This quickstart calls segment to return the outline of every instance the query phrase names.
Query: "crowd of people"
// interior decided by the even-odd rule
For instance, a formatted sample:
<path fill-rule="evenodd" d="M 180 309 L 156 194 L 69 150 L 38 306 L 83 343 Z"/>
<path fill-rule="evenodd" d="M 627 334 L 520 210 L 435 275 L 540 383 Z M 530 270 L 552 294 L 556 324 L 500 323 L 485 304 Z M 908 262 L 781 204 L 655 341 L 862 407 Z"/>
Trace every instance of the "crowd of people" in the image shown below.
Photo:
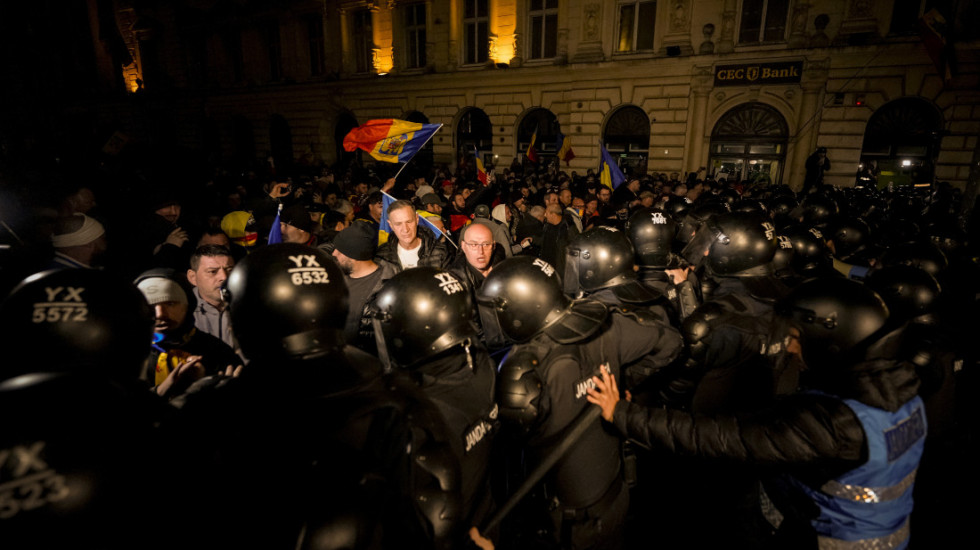
<path fill-rule="evenodd" d="M 480 183 L 474 164 L 464 157 L 453 170 L 443 165 L 396 178 L 358 167 L 251 171 L 166 180 L 134 172 L 54 179 L 44 188 L 5 182 L 1 255 L 0 338 L 12 355 L 0 374 L 0 544 L 12 548 L 68 544 L 97 547 L 428 548 L 906 548 L 953 540 L 958 531 L 935 526 L 967 516 L 949 498 L 966 478 L 965 450 L 976 436 L 964 413 L 976 365 L 978 267 L 973 219 L 961 217 L 960 192 L 940 182 L 928 188 L 829 187 L 810 175 L 801 189 L 690 175 L 632 173 L 614 190 L 590 170 L 582 174 L 553 165 L 510 165 Z"/>

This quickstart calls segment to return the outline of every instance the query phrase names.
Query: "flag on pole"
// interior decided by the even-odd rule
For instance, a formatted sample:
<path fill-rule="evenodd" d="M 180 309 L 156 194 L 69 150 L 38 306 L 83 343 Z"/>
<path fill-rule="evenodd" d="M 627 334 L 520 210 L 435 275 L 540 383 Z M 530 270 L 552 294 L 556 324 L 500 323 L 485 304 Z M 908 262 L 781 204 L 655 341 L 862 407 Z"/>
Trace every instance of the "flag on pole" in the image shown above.
<path fill-rule="evenodd" d="M 282 235 L 280 221 L 282 206 L 281 202 L 278 207 L 277 213 L 267 238 L 267 244 L 275 244 L 282 243 Z"/>
<path fill-rule="evenodd" d="M 436 239 L 446 235 L 429 219 L 431 218 L 439 218 L 439 215 L 426 211 L 418 211 L 419 221 L 420 219 L 420 225 L 427 227 L 433 234 Z M 449 238 L 447 238 L 447 242 L 451 244 L 455 247 L 457 245 Z"/>
<path fill-rule="evenodd" d="M 944 82 L 948 82 L 952 79 L 951 54 L 952 50 L 948 42 L 948 26 L 946 20 L 938 10 L 934 8 L 920 16 L 918 23 L 920 35 L 927 52 Z"/>
<path fill-rule="evenodd" d="M 530 141 L 526 154 L 527 159 L 537 164 L 539 157 L 535 147 L 537 132 L 537 127 L 536 127 Z"/>
<path fill-rule="evenodd" d="M 559 129 L 556 142 L 557 158 L 566 162 L 566 166 L 572 159 L 576 158 L 572 150 L 570 142 L 566 137 Z"/>
<path fill-rule="evenodd" d="M 489 184 L 488 176 L 481 157 L 479 151 L 474 144 L 474 153 L 475 163 L 477 171 L 477 180 L 485 186 Z"/>
<path fill-rule="evenodd" d="M 369 121 L 363 125 L 353 129 L 345 136 L 343 144 L 346 151 L 351 152 L 359 148 L 366 151 L 375 159 L 383 162 L 398 163 L 407 163 L 428 141 L 442 125 L 417 123 L 395 119 L 377 119 Z"/>
<path fill-rule="evenodd" d="M 600 182 L 611 190 L 618 188 L 626 179 L 624 175 L 613 158 L 604 147 L 600 143 L 601 155 L 601 159 L 599 168 Z"/>
<path fill-rule="evenodd" d="M 387 241 L 388 235 L 390 234 L 391 230 L 388 220 L 388 211 L 389 207 L 396 199 L 390 195 L 382 191 L 382 204 L 383 208 L 379 225 L 379 245 Z"/>

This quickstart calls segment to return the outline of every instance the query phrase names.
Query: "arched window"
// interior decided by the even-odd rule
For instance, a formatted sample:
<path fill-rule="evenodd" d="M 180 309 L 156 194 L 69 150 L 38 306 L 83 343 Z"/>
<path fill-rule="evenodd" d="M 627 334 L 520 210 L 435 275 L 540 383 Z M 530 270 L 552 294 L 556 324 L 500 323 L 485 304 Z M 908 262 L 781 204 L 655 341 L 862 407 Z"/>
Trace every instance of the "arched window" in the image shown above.
<path fill-rule="evenodd" d="M 638 107 L 629 105 L 620 107 L 614 111 L 607 121 L 603 133 L 603 144 L 609 153 L 617 159 L 621 168 L 634 174 L 646 174 L 649 153 L 650 135 L 650 121 L 646 113 Z"/>
<path fill-rule="evenodd" d="M 774 108 L 762 102 L 750 102 L 738 106 L 725 113 L 717 122 L 712 132 L 709 160 L 709 171 L 715 178 L 738 179 L 761 184 L 774 184 L 780 182 L 785 158 L 785 151 L 789 133 L 785 118 Z"/>
<path fill-rule="evenodd" d="M 523 158 L 527 151 L 532 137 L 536 131 L 535 148 L 539 157 L 539 163 L 546 164 L 551 162 L 557 151 L 556 143 L 559 130 L 559 125 L 556 115 L 546 108 L 534 108 L 527 112 L 518 127 L 517 141 L 518 145 L 518 157 Z"/>
<path fill-rule="evenodd" d="M 894 100 L 877 109 L 868 122 L 863 143 L 860 170 L 867 164 L 872 164 L 872 170 L 878 174 L 878 186 L 886 186 L 890 183 L 901 185 L 932 182 L 943 129 L 943 120 L 941 114 L 933 105 L 922 99 L 909 97 Z"/>
<path fill-rule="evenodd" d="M 477 148 L 483 153 L 491 152 L 493 146 L 492 142 L 493 136 L 492 124 L 488 116 L 483 110 L 476 108 L 468 108 L 459 119 L 456 130 L 456 138 L 457 152 L 461 155 L 472 154 L 473 148 Z"/>

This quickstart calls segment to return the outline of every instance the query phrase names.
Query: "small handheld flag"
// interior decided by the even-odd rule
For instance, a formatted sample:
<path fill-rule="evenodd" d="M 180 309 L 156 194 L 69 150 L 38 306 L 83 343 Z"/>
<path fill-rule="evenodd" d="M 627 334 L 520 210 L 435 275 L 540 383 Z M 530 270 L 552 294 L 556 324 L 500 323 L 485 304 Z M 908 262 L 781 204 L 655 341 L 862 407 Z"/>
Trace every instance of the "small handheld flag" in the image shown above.
<path fill-rule="evenodd" d="M 398 163 L 406 163 L 429 141 L 436 131 L 441 128 L 443 124 L 424 124 L 395 119 L 377 119 L 369 121 L 363 125 L 353 129 L 345 136 L 343 144 L 346 151 L 351 152 L 359 148 L 366 151 L 375 159 L 383 162 Z"/>
<path fill-rule="evenodd" d="M 574 152 L 572 150 L 570 140 L 559 130 L 557 137 L 556 144 L 557 158 L 566 162 L 567 166 L 571 160 L 575 158 Z"/>
<path fill-rule="evenodd" d="M 282 236 L 280 220 L 282 209 L 282 205 L 280 202 L 277 213 L 267 238 L 267 244 L 275 244 L 282 243 Z"/>
<path fill-rule="evenodd" d="M 526 157 L 532 162 L 536 163 L 539 161 L 539 157 L 537 151 L 535 147 L 537 132 L 537 127 L 536 127 L 530 141 L 530 143 L 526 152 Z"/>
<path fill-rule="evenodd" d="M 614 190 L 620 186 L 626 179 L 624 175 L 613 158 L 604 147 L 600 143 L 601 155 L 601 159 L 599 168 L 600 182 L 607 187 Z"/>
<path fill-rule="evenodd" d="M 487 173 L 480 155 L 478 150 L 474 145 L 474 153 L 475 163 L 477 170 L 477 180 L 485 186 L 489 185 L 489 181 Z"/>

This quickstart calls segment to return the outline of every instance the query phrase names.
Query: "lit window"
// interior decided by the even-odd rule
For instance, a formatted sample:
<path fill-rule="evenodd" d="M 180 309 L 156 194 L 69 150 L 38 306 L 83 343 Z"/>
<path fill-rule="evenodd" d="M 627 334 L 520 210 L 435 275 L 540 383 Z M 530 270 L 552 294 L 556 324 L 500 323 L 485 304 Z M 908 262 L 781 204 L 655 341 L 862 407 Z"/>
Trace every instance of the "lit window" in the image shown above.
<path fill-rule="evenodd" d="M 619 26 L 617 38 L 617 52 L 628 52 L 653 49 L 654 33 L 656 18 L 657 1 L 632 1 L 619 3 Z"/>
<path fill-rule="evenodd" d="M 464 17 L 463 21 L 464 37 L 464 64 L 475 64 L 487 62 L 489 53 L 489 38 L 488 31 L 489 23 L 488 0 L 464 0 Z"/>
<path fill-rule="evenodd" d="M 739 36 L 739 44 L 747 44 L 765 42 L 776 42 L 785 40 L 785 36 L 788 14 L 789 0 L 743 0 Z"/>
<path fill-rule="evenodd" d="M 530 34 L 530 50 L 529 55 L 530 59 L 546 59 L 555 57 L 557 52 L 558 6 L 558 0 L 530 0 L 529 20 L 531 25 Z"/>
<path fill-rule="evenodd" d="M 426 66 L 426 14 L 425 3 L 406 5 L 405 12 L 405 26 L 407 42 L 406 53 L 406 68 L 420 68 Z"/>

